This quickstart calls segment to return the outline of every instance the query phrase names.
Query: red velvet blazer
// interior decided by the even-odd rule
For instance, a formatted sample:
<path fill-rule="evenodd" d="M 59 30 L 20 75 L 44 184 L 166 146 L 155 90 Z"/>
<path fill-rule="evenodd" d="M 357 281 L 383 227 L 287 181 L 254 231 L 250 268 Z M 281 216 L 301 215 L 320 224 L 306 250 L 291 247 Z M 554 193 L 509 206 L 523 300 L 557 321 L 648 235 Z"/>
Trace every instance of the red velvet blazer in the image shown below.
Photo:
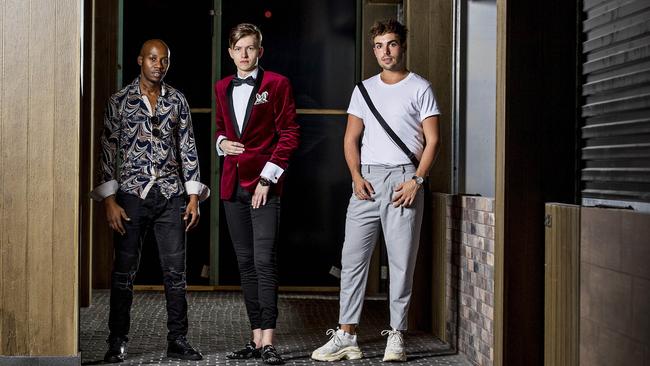
<path fill-rule="evenodd" d="M 241 132 L 236 121 L 232 102 L 233 74 L 215 83 L 216 107 L 216 137 L 224 135 L 228 140 L 241 142 L 246 150 L 238 156 L 225 156 L 221 179 L 220 197 L 227 200 L 231 198 L 238 184 L 250 192 L 254 192 L 262 170 L 267 162 L 271 162 L 286 170 L 291 155 L 299 143 L 299 127 L 295 120 L 296 112 L 290 81 L 282 75 L 264 70 L 260 67 L 247 107 L 242 130 Z M 272 185 L 270 194 L 281 195 L 283 174 L 277 184 Z"/>

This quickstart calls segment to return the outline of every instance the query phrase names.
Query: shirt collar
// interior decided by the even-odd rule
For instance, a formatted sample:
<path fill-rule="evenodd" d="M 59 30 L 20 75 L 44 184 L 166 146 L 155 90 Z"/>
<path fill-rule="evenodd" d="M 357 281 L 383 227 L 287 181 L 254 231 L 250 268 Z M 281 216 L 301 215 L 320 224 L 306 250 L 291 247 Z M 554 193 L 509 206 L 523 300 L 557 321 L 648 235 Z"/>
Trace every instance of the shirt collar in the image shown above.
<path fill-rule="evenodd" d="M 131 87 L 134 92 L 135 93 L 139 95 L 143 95 L 142 94 L 139 83 L 140 81 L 140 76 L 139 76 L 132 82 Z M 167 87 L 165 83 L 166 82 L 161 82 L 161 96 L 166 96 L 167 92 Z"/>
<path fill-rule="evenodd" d="M 237 72 L 236 77 L 243 79 L 249 77 L 253 77 L 251 78 L 256 79 L 258 74 L 259 68 L 260 67 L 256 67 L 252 72 L 245 77 L 242 77 L 239 73 L 239 71 Z"/>

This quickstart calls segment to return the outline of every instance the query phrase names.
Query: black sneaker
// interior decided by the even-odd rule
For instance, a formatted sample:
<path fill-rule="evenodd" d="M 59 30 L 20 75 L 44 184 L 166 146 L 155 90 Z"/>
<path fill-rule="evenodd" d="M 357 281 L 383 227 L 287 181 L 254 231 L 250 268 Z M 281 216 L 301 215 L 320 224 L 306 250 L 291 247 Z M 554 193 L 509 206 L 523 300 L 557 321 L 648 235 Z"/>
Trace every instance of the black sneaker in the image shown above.
<path fill-rule="evenodd" d="M 229 353 L 225 356 L 229 359 L 240 359 L 261 358 L 261 350 L 257 348 L 255 342 L 251 341 L 246 343 L 243 349 Z"/>
<path fill-rule="evenodd" d="M 197 350 L 193 348 L 187 340 L 185 336 L 181 336 L 172 341 L 168 341 L 167 357 L 180 359 L 185 360 L 202 360 L 203 358 L 201 353 Z"/>
<path fill-rule="evenodd" d="M 108 363 L 117 363 L 122 362 L 125 360 L 127 352 L 127 347 L 128 337 L 116 337 L 114 338 L 109 338 L 106 342 L 108 343 L 109 347 L 104 357 L 104 361 Z"/>
<path fill-rule="evenodd" d="M 273 345 L 267 345 L 263 347 L 261 356 L 263 361 L 267 364 L 270 365 L 280 365 L 284 364 L 284 360 L 282 358 L 277 352 Z"/>

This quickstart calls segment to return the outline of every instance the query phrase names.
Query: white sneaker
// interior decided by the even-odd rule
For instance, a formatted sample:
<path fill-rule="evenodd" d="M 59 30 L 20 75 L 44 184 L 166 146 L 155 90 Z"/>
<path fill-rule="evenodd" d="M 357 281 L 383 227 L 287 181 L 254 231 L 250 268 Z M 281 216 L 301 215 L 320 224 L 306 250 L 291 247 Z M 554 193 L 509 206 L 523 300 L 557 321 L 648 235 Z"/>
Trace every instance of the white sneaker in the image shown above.
<path fill-rule="evenodd" d="M 335 361 L 345 359 L 351 360 L 360 359 L 364 356 L 363 355 L 357 344 L 357 336 L 349 334 L 340 329 L 330 329 L 325 333 L 330 336 L 330 340 L 324 345 L 312 352 L 311 358 L 318 361 Z"/>
<path fill-rule="evenodd" d="M 393 361 L 397 361 L 402 362 L 407 361 L 407 357 L 405 351 L 405 344 L 402 332 L 395 330 L 383 330 L 381 333 L 382 337 L 388 335 L 386 348 L 383 360 L 384 362 Z"/>

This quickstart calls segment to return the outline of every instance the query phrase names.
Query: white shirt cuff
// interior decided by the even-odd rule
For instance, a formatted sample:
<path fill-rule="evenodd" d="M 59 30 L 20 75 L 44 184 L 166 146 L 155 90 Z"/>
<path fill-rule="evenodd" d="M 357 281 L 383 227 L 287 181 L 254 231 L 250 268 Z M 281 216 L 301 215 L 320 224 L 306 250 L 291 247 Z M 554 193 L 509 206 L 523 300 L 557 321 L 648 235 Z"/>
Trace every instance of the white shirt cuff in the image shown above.
<path fill-rule="evenodd" d="M 222 140 L 226 139 L 226 136 L 222 135 L 219 135 L 216 142 L 216 150 L 219 156 L 224 156 L 226 155 L 224 151 L 221 149 L 219 145 Z"/>
<path fill-rule="evenodd" d="M 101 201 L 107 197 L 116 194 L 119 188 L 119 183 L 115 180 L 111 180 L 97 186 L 95 189 L 90 192 L 90 196 L 93 200 L 97 201 Z"/>
<path fill-rule="evenodd" d="M 207 186 L 202 183 L 198 181 L 186 181 L 185 184 L 185 190 L 188 195 L 194 194 L 198 195 L 199 201 L 203 201 L 210 196 L 210 190 Z"/>
<path fill-rule="evenodd" d="M 270 162 L 267 162 L 262 171 L 260 175 L 261 176 L 267 179 L 268 179 L 275 184 L 276 183 L 277 183 L 282 174 L 283 174 L 284 170 L 275 164 Z"/>

